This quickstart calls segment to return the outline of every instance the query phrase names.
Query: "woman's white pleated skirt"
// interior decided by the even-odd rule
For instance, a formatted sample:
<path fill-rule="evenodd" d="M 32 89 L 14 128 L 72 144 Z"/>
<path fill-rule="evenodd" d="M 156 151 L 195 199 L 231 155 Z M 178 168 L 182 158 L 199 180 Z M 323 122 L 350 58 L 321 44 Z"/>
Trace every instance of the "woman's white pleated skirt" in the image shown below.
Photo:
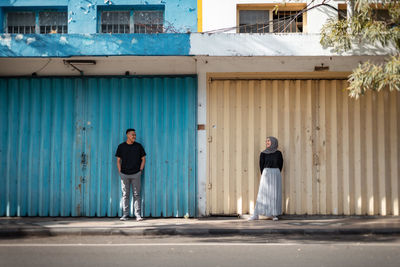
<path fill-rule="evenodd" d="M 273 216 L 277 216 L 282 214 L 282 180 L 281 173 L 279 168 L 265 168 L 262 173 L 260 181 L 259 189 L 255 208 L 254 215 L 261 215 L 270 217 Z"/>

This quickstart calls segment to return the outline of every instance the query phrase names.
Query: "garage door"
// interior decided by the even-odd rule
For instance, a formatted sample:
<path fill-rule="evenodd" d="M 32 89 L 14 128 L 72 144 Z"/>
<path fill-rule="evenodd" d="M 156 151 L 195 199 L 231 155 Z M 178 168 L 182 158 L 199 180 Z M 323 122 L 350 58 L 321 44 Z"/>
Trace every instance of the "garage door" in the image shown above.
<path fill-rule="evenodd" d="M 345 80 L 237 80 L 222 79 L 211 81 L 208 90 L 207 120 L 208 148 L 208 184 L 207 205 L 208 213 L 229 215 L 253 213 L 260 177 L 258 164 L 260 152 L 264 149 L 266 137 L 272 135 L 278 137 L 280 149 L 284 156 L 283 183 L 283 211 L 287 214 L 364 214 L 399 215 L 400 168 L 400 126 L 398 120 L 400 116 L 400 93 L 384 91 L 377 93 L 369 93 L 358 101 L 351 99 L 347 96 Z"/>
<path fill-rule="evenodd" d="M 121 200 L 120 181 L 116 167 L 115 151 L 119 143 L 125 141 L 125 130 L 131 127 L 137 130 L 137 141 L 144 145 L 147 155 L 147 162 L 142 183 L 142 211 L 144 216 L 161 217 L 196 215 L 196 82 L 196 77 L 183 77 L 91 78 L 22 78 L 0 79 L 1 127 L 0 139 L 1 147 L 0 199 L 1 203 L 0 216 L 121 216 Z"/>

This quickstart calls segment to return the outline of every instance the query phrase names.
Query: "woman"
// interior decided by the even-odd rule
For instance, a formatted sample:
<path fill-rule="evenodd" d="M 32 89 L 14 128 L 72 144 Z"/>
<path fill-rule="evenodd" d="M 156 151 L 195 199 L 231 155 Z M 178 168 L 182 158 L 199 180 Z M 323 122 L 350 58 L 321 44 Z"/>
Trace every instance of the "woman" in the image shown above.
<path fill-rule="evenodd" d="M 274 221 L 278 220 L 277 216 L 282 214 L 282 183 L 281 172 L 283 164 L 283 159 L 282 154 L 278 149 L 278 140 L 274 137 L 268 137 L 266 140 L 266 149 L 260 153 L 260 172 L 262 173 L 260 183 L 256 204 L 253 216 L 250 217 L 249 220 L 257 220 L 261 214 L 262 215 L 270 217 L 272 216 Z"/>

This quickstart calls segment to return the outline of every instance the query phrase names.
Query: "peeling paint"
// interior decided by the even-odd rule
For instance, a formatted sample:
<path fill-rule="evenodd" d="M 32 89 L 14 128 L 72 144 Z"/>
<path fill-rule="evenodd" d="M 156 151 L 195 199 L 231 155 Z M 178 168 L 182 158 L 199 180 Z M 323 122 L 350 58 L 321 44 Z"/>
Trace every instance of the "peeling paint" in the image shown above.
<path fill-rule="evenodd" d="M 189 55 L 190 45 L 190 34 L 167 34 L 120 34 L 116 35 L 112 34 L 78 34 L 58 35 L 54 34 L 38 35 L 30 35 L 24 36 L 24 41 L 19 41 L 15 40 L 15 35 L 10 35 L 6 38 L 2 37 L 0 39 L 2 45 L 0 45 L 0 57 L 58 57 L 81 56 L 101 56 L 124 55 L 153 56 L 185 56 Z"/>
<path fill-rule="evenodd" d="M 67 44 L 68 42 L 65 36 L 61 36 L 60 39 L 60 43 L 63 44 Z"/>
<path fill-rule="evenodd" d="M 7 34 L 3 34 L 3 35 L 0 39 L 0 45 L 6 46 L 9 48 L 7 49 L 11 49 L 11 35 Z"/>
<path fill-rule="evenodd" d="M 87 40 L 89 41 L 85 41 L 84 44 L 84 45 L 89 46 L 94 44 L 94 41 L 92 40 Z"/>
<path fill-rule="evenodd" d="M 22 34 L 18 34 L 15 36 L 15 40 L 19 41 L 23 39 L 23 35 Z"/>
<path fill-rule="evenodd" d="M 37 38 L 31 37 L 27 38 L 27 42 L 26 40 L 27 45 L 29 45 L 37 40 L 35 39 Z"/>

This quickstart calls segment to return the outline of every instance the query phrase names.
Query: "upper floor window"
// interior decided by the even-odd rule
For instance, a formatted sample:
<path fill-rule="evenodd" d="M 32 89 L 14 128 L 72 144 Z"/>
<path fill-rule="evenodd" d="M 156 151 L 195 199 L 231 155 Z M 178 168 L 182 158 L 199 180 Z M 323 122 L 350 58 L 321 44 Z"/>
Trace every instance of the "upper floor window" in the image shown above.
<path fill-rule="evenodd" d="M 135 11 L 134 14 L 134 32 L 137 33 L 162 33 L 163 31 L 163 20 L 164 20 L 162 11 Z"/>
<path fill-rule="evenodd" d="M 270 31 L 270 11 L 268 10 L 240 10 L 239 13 L 239 32 L 242 33 L 269 33 Z"/>
<path fill-rule="evenodd" d="M 40 32 L 41 34 L 54 33 L 68 33 L 67 28 L 68 30 L 67 23 L 67 12 L 39 12 L 39 22 Z"/>
<path fill-rule="evenodd" d="M 32 12 L 11 12 L 7 13 L 7 33 L 16 33 L 27 34 L 34 33 L 36 32 L 35 28 L 36 26 L 35 18 L 35 14 Z"/>
<path fill-rule="evenodd" d="M 164 12 L 159 10 L 130 10 L 126 11 L 101 11 L 101 33 L 163 33 Z"/>
<path fill-rule="evenodd" d="M 130 33 L 130 12 L 128 11 L 105 11 L 101 13 L 101 33 Z"/>
<path fill-rule="evenodd" d="M 238 5 L 238 32 L 243 33 L 295 33 L 304 31 L 306 17 L 306 13 L 299 12 L 306 6 L 303 4 L 297 4 L 281 6 L 278 5 L 278 9 L 274 11 L 276 4 L 250 4 L 248 5 Z"/>
<path fill-rule="evenodd" d="M 388 9 L 384 8 L 380 5 L 371 4 L 371 18 L 377 21 L 380 21 L 385 22 L 390 24 L 391 22 L 391 17 Z M 343 20 L 347 19 L 347 4 L 339 4 L 338 7 L 338 16 L 339 20 Z"/>
<path fill-rule="evenodd" d="M 6 33 L 21 34 L 27 34 L 38 33 L 42 34 L 59 33 L 68 33 L 67 12 L 59 11 L 49 11 L 11 11 L 6 13 Z"/>

